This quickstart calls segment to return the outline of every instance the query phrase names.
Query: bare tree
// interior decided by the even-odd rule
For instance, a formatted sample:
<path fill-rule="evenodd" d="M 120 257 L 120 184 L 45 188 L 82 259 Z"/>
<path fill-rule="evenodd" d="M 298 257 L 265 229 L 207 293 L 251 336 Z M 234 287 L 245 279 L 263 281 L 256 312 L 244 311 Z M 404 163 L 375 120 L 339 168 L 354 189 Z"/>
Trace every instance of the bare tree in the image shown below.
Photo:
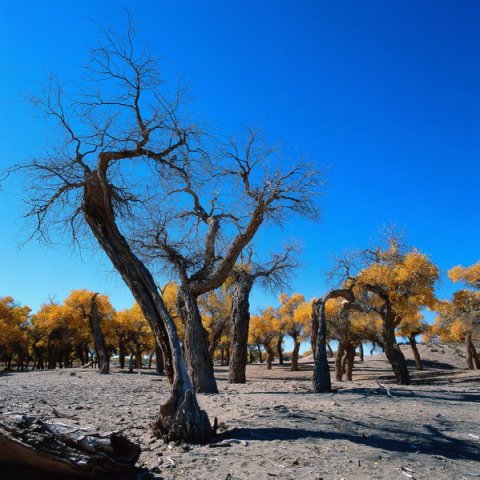
<path fill-rule="evenodd" d="M 174 207 L 170 212 L 157 216 L 156 228 L 142 232 L 137 243 L 146 259 L 162 261 L 171 267 L 176 274 L 180 284 L 178 295 L 177 308 L 185 326 L 185 350 L 190 373 L 197 391 L 208 393 L 218 392 L 214 376 L 212 359 L 208 349 L 208 336 L 202 324 L 198 304 L 198 297 L 221 286 L 230 274 L 241 253 L 253 238 L 262 224 L 269 220 L 280 224 L 288 216 L 295 213 L 314 219 L 318 213 L 315 203 L 319 184 L 318 173 L 302 161 L 283 162 L 280 149 L 265 146 L 256 131 L 250 131 L 242 148 L 235 142 L 209 153 L 197 150 L 195 161 L 202 166 L 201 171 L 176 167 L 176 184 L 168 187 L 167 196 Z"/>
<path fill-rule="evenodd" d="M 171 396 L 161 408 L 154 423 L 154 431 L 166 439 L 205 443 L 213 432 L 206 413 L 200 410 L 184 360 L 177 332 L 152 275 L 133 250 L 128 238 L 154 203 L 160 208 L 160 180 L 174 179 L 178 168 L 188 168 L 191 152 L 197 150 L 200 131 L 183 117 L 181 89 L 171 100 L 161 90 L 162 85 L 156 64 L 146 52 L 137 53 L 134 47 L 133 32 L 131 26 L 125 39 L 105 31 L 103 43 L 92 50 L 84 90 L 70 97 L 64 93 L 58 81 L 52 79 L 43 96 L 33 99 L 48 119 L 60 128 L 60 135 L 51 141 L 45 156 L 9 170 L 26 170 L 31 176 L 28 216 L 35 221 L 34 236 L 48 240 L 56 225 L 64 230 L 66 225 L 70 227 L 75 241 L 80 241 L 83 228 L 89 230 L 128 286 L 152 328 L 165 361 L 165 369 L 172 386 Z"/>

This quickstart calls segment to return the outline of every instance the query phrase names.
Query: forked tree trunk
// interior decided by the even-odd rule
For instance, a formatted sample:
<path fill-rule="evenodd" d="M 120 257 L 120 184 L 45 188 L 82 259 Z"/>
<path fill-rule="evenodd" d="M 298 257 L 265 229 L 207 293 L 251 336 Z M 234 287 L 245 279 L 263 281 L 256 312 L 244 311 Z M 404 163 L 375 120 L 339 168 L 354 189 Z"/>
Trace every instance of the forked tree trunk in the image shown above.
<path fill-rule="evenodd" d="M 90 324 L 95 346 L 99 360 L 98 365 L 100 374 L 109 374 L 109 360 L 107 355 L 104 337 L 100 324 L 100 316 L 97 301 L 97 297 L 98 293 L 96 293 L 91 297 L 90 308 Z"/>
<path fill-rule="evenodd" d="M 410 376 L 407 366 L 406 360 L 404 355 L 396 341 L 394 322 L 387 317 L 383 317 L 383 345 L 385 354 L 391 365 L 398 384 L 404 385 L 408 385 L 411 383 Z"/>
<path fill-rule="evenodd" d="M 153 331 L 164 356 L 167 376 L 173 385 L 170 398 L 162 405 L 153 425 L 155 433 L 167 440 L 174 440 L 198 443 L 205 443 L 210 439 L 213 433 L 207 414 L 200 409 L 187 371 L 175 325 L 164 304 L 153 277 L 144 265 L 135 255 L 117 227 L 111 202 L 112 188 L 102 174 L 95 170 L 89 174 L 85 183 L 84 196 L 82 207 L 87 222 L 94 235 L 131 291 Z"/>
<path fill-rule="evenodd" d="M 339 342 L 337 349 L 335 360 L 335 380 L 339 382 L 343 382 L 343 376 L 344 372 L 343 367 L 343 360 L 345 352 L 345 344 L 341 342 Z"/>
<path fill-rule="evenodd" d="M 316 336 L 316 345 L 315 350 L 316 352 L 314 370 L 312 381 L 312 388 L 315 393 L 323 393 L 331 391 L 331 379 L 327 356 L 326 342 L 327 329 L 325 311 L 325 304 L 329 296 L 325 296 L 323 299 L 317 300 L 313 303 L 312 312 L 312 316 L 317 317 L 312 320 L 312 325 L 316 323 L 319 327 Z"/>
<path fill-rule="evenodd" d="M 279 365 L 284 365 L 284 361 L 283 350 L 282 346 L 283 342 L 284 335 L 280 334 L 277 340 L 276 348 Z"/>
<path fill-rule="evenodd" d="M 417 346 L 416 338 L 417 332 L 414 332 L 409 335 L 409 342 L 414 356 L 415 364 L 417 370 L 423 370 L 423 366 L 422 362 Z"/>
<path fill-rule="evenodd" d="M 291 371 L 298 371 L 298 365 L 299 351 L 301 343 L 298 339 L 298 338 L 299 337 L 296 336 L 292 337 L 294 341 L 294 347 L 292 353 L 291 367 Z"/>
<path fill-rule="evenodd" d="M 242 275 L 240 272 L 236 277 L 235 281 L 232 285 L 231 346 L 231 351 L 229 367 L 229 383 L 246 383 L 246 371 L 249 325 L 250 321 L 249 300 L 250 293 L 255 279 L 246 272 Z"/>
<path fill-rule="evenodd" d="M 197 300 L 188 289 L 188 287 L 183 286 L 178 290 L 177 303 L 177 308 L 181 318 L 185 326 L 185 354 L 190 375 L 196 391 L 200 393 L 218 393 L 217 385 L 214 376 L 213 362 L 209 352 L 208 333 L 203 326 Z"/>

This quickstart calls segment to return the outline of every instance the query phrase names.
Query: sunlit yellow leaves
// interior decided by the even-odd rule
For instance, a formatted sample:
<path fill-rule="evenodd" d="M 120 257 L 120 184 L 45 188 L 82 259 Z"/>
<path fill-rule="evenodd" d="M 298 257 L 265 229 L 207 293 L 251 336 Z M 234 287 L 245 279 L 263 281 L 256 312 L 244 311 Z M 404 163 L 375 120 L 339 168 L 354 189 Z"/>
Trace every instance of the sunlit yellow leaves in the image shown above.
<path fill-rule="evenodd" d="M 475 264 L 469 267 L 457 266 L 452 268 L 448 273 L 450 279 L 455 282 L 463 282 L 468 285 L 474 287 L 472 288 L 480 289 L 480 261 Z"/>

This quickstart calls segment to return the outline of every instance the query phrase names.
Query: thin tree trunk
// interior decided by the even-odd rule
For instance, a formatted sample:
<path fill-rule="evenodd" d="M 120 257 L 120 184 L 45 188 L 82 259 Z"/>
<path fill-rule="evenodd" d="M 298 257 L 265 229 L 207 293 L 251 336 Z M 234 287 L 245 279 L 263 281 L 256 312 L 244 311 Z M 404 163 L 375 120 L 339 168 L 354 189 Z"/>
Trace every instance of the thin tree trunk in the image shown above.
<path fill-rule="evenodd" d="M 314 371 L 312 381 L 312 388 L 315 393 L 331 392 L 331 382 L 330 371 L 328 363 L 326 347 L 326 339 L 327 331 L 325 311 L 325 304 L 329 296 L 325 296 L 322 300 L 317 300 L 313 303 L 312 314 L 317 319 L 312 319 L 312 324 L 318 324 L 319 328 L 316 337 L 316 345 L 315 349 L 316 353 Z"/>
<path fill-rule="evenodd" d="M 270 345 L 266 345 L 265 343 L 264 347 L 266 351 L 267 355 L 266 362 L 266 366 L 268 370 L 271 370 L 274 357 L 274 352 L 273 347 L 272 349 Z"/>
<path fill-rule="evenodd" d="M 245 274 L 239 274 L 232 286 L 231 342 L 231 354 L 229 366 L 229 383 L 246 383 L 246 372 L 248 337 L 250 319 L 249 302 L 250 293 L 253 286 L 253 279 L 246 271 Z"/>
<path fill-rule="evenodd" d="M 197 301 L 187 287 L 183 286 L 178 290 L 177 303 L 177 308 L 181 318 L 185 326 L 185 353 L 189 372 L 196 392 L 203 393 L 218 393 L 217 385 L 214 376 L 213 362 L 209 352 L 208 333 L 202 323 Z"/>
<path fill-rule="evenodd" d="M 328 355 L 331 359 L 334 356 L 332 348 L 330 344 L 330 342 L 326 342 L 326 347 L 328 351 Z"/>
<path fill-rule="evenodd" d="M 283 343 L 284 335 L 282 334 L 281 333 L 278 337 L 276 347 L 277 355 L 279 363 L 279 365 L 283 365 L 284 363 L 284 358 L 282 345 Z"/>
<path fill-rule="evenodd" d="M 103 172 L 96 170 L 90 172 L 84 186 L 84 197 L 82 207 L 87 222 L 94 235 L 129 288 L 154 332 L 156 340 L 163 351 L 167 375 L 172 384 L 171 397 L 162 405 L 153 425 L 155 433 L 167 440 L 206 443 L 211 437 L 213 432 L 207 414 L 200 409 L 187 371 L 175 325 L 165 306 L 152 275 L 131 250 L 125 239 L 118 230 L 111 202 L 112 188 L 108 183 Z"/>
<path fill-rule="evenodd" d="M 359 346 L 359 360 L 360 362 L 364 362 L 364 349 L 363 342 L 360 342 L 358 346 Z"/>
<path fill-rule="evenodd" d="M 101 329 L 100 322 L 100 316 L 97 301 L 97 297 L 98 293 L 95 293 L 92 297 L 90 303 L 90 323 L 91 329 L 96 351 L 98 355 L 99 361 L 99 374 L 109 374 L 109 360 L 106 351 L 105 341 L 103 333 Z"/>
<path fill-rule="evenodd" d="M 134 371 L 134 363 L 133 358 L 134 360 L 134 355 L 135 354 L 131 353 L 129 358 L 129 362 L 128 373 L 133 373 Z"/>
<path fill-rule="evenodd" d="M 121 336 L 119 339 L 119 364 L 121 369 L 124 369 L 125 367 L 125 360 L 126 352 L 124 340 Z"/>
<path fill-rule="evenodd" d="M 414 356 L 415 364 L 417 370 L 423 370 L 423 366 L 422 362 L 417 346 L 416 338 L 417 332 L 415 332 L 410 334 L 408 338 L 409 338 L 410 345 Z"/>
<path fill-rule="evenodd" d="M 257 348 L 259 357 L 259 363 L 263 363 L 262 353 L 260 344 L 257 344 Z"/>
<path fill-rule="evenodd" d="M 470 370 L 474 370 L 475 368 L 473 365 L 473 360 L 472 339 L 472 334 L 468 332 L 465 336 L 465 352 L 467 355 L 467 368 Z"/>
<path fill-rule="evenodd" d="M 342 362 L 345 352 L 345 345 L 341 342 L 339 342 L 337 349 L 335 360 L 335 380 L 339 382 L 343 382 L 343 373 L 344 375 L 343 366 L 343 360 Z"/>
<path fill-rule="evenodd" d="M 253 350 L 252 348 L 249 348 L 249 363 L 252 364 L 253 364 L 255 359 L 254 355 Z"/>
<path fill-rule="evenodd" d="M 352 381 L 353 379 L 353 372 L 355 353 L 355 345 L 351 342 L 349 342 L 348 346 L 347 344 L 345 359 L 346 357 L 345 369 L 345 373 L 346 381 Z"/>
<path fill-rule="evenodd" d="M 311 344 L 312 352 L 314 360 L 316 359 L 317 344 L 317 340 L 319 328 L 319 319 L 317 315 L 312 314 L 311 319 Z"/>
<path fill-rule="evenodd" d="M 164 368 L 163 355 L 161 349 L 156 343 L 155 348 L 155 352 L 156 368 L 156 372 L 159 374 L 163 374 L 165 373 Z"/>
<path fill-rule="evenodd" d="M 298 365 L 299 351 L 301 344 L 301 343 L 298 339 L 298 337 L 294 336 L 296 337 L 292 337 L 294 341 L 294 347 L 292 353 L 291 367 L 291 371 L 298 371 Z"/>

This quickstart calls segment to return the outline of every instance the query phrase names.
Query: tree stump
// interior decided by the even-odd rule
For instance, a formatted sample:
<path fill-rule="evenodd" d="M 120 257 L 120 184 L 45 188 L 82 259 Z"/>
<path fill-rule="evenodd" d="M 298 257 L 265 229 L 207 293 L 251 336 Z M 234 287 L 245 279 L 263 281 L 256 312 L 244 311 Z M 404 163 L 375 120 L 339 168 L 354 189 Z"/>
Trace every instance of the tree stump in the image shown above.
<path fill-rule="evenodd" d="M 135 466 L 141 451 L 140 447 L 118 433 L 112 432 L 103 434 L 72 426 L 48 421 L 35 416 L 17 415 L 0 415 L 0 466 L 1 471 L 13 471 L 16 465 L 23 472 L 21 478 L 28 478 L 29 474 L 38 474 L 30 478 L 83 478 L 104 479 L 134 479 L 139 471 Z M 39 472 L 45 472 L 45 477 Z"/>

